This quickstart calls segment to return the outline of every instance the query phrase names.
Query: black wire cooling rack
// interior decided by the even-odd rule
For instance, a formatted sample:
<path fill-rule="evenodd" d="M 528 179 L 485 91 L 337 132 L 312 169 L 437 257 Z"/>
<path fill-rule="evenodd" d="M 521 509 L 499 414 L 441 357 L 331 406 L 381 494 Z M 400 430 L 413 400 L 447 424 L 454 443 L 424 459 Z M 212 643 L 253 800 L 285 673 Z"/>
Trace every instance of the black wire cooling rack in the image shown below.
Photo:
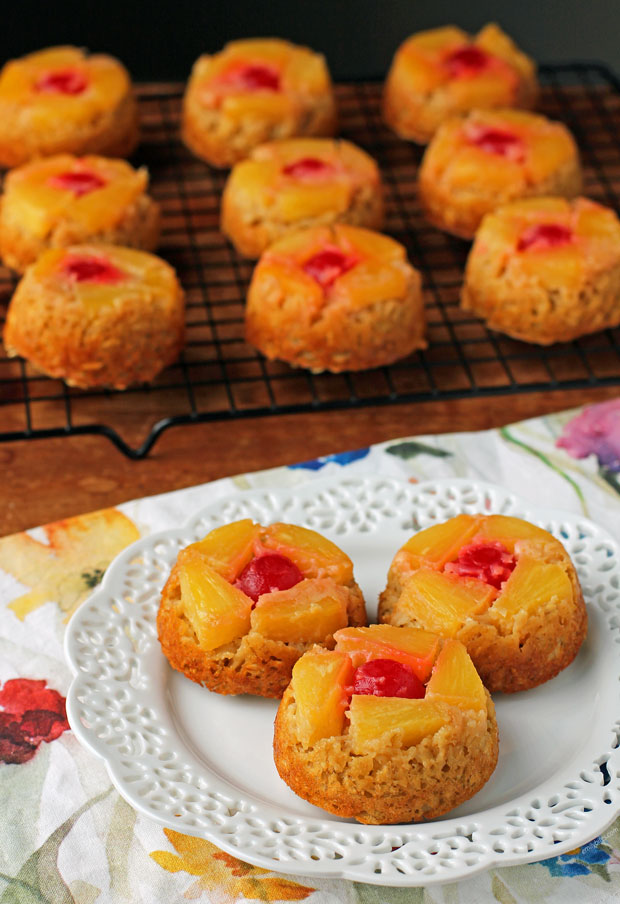
<path fill-rule="evenodd" d="M 343 136 L 364 147 L 379 162 L 387 188 L 387 232 L 403 243 L 423 276 L 427 309 L 429 348 L 393 365 L 366 372 L 316 375 L 263 359 L 243 338 L 243 309 L 253 264 L 239 257 L 218 230 L 219 200 L 226 176 L 193 158 L 178 140 L 182 85 L 142 85 L 139 90 L 144 138 L 134 162 L 150 168 L 153 193 L 164 209 L 164 232 L 160 253 L 176 268 L 187 295 L 187 346 L 180 360 L 149 385 L 123 391 L 80 391 L 38 374 L 25 361 L 8 359 L 0 346 L 0 441 L 81 434 L 104 434 L 130 458 L 144 458 L 162 432 L 173 425 L 247 417 L 474 396 L 486 396 L 620 384 L 620 329 L 609 330 L 569 343 L 540 348 L 490 332 L 479 320 L 460 310 L 458 299 L 468 244 L 432 228 L 422 216 L 416 196 L 416 175 L 422 149 L 398 139 L 380 122 L 380 84 L 372 82 L 337 85 Z M 569 125 L 580 147 L 585 171 L 585 194 L 619 210 L 620 206 L 620 82 L 603 66 L 593 63 L 541 66 L 542 112 Z M 8 271 L 0 269 L 0 323 L 15 284 Z M 128 406 L 131 394 L 139 394 L 142 433 L 136 437 L 135 400 Z"/>

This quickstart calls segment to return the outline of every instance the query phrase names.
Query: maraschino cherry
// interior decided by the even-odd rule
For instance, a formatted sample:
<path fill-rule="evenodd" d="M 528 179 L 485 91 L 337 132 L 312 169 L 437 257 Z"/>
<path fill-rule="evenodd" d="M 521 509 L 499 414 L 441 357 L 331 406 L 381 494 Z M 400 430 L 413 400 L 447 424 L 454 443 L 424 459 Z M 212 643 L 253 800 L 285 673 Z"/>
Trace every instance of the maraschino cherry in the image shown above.
<path fill-rule="evenodd" d="M 425 695 L 425 687 L 410 667 L 396 661 L 388 659 L 375 659 L 367 662 L 357 668 L 354 674 L 353 683 L 351 690 L 352 694 L 369 695 L 384 697 L 397 697 L 413 699 L 422 699 Z"/>
<path fill-rule="evenodd" d="M 114 284 L 124 279 L 125 275 L 122 271 L 105 258 L 91 255 L 72 255 L 66 259 L 63 268 L 64 274 L 77 282 L 89 282 L 103 284 Z"/>
<path fill-rule="evenodd" d="M 233 584 L 256 603 L 262 594 L 288 589 L 294 586 L 304 579 L 302 572 L 288 557 L 277 553 L 266 553 L 251 560 L 242 571 Z"/>
<path fill-rule="evenodd" d="M 35 89 L 39 92 L 53 94 L 78 95 L 82 93 L 88 86 L 88 81 L 85 75 L 80 70 L 71 68 L 54 70 L 43 73 L 37 80 L 35 84 Z"/>
<path fill-rule="evenodd" d="M 572 242 L 573 234 L 569 228 L 561 224 L 555 223 L 543 223 L 531 226 L 522 233 L 517 244 L 517 251 L 521 252 L 529 250 L 546 250 L 563 246 Z"/>
<path fill-rule="evenodd" d="M 85 170 L 76 170 L 62 173 L 52 176 L 47 180 L 47 184 L 52 187 L 72 191 L 78 198 L 93 191 L 103 187 L 107 184 L 105 180 L 95 173 Z"/>
<path fill-rule="evenodd" d="M 335 246 L 326 246 L 325 248 L 308 259 L 303 266 L 303 270 L 324 288 L 328 288 L 341 276 L 357 264 L 357 258 L 347 254 Z"/>
<path fill-rule="evenodd" d="M 483 541 L 470 544 L 461 548 L 456 562 L 447 563 L 444 571 L 466 577 L 470 577 L 486 583 L 498 589 L 510 576 L 516 564 L 515 558 L 505 546 L 499 541 Z"/>

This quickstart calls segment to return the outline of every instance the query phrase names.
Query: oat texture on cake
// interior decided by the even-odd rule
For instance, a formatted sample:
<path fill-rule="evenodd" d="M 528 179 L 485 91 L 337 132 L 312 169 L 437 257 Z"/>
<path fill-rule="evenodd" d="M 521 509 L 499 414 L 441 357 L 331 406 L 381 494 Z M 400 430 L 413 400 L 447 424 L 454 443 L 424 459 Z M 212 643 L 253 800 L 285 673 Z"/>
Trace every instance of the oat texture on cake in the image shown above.
<path fill-rule="evenodd" d="M 413 628 L 374 625 L 368 628 L 349 628 L 337 632 L 334 651 L 314 647 L 295 664 L 291 683 L 280 702 L 274 730 L 274 759 L 280 776 L 299 796 L 333 814 L 371 824 L 434 820 L 479 792 L 494 771 L 498 755 L 498 731 L 493 703 L 463 645 L 457 640 L 442 640 L 434 633 Z"/>
<path fill-rule="evenodd" d="M 250 283 L 246 311 L 246 339 L 267 357 L 315 371 L 359 370 L 388 364 L 426 346 L 424 307 L 420 274 L 408 261 L 404 247 L 393 239 L 378 232 L 341 224 L 330 227 L 317 227 L 292 233 L 269 247 L 260 258 Z"/>
<path fill-rule="evenodd" d="M 299 136 L 329 137 L 335 134 L 337 127 L 337 114 L 331 79 L 323 56 L 307 48 L 273 38 L 232 41 L 216 54 L 201 56 L 194 65 L 184 96 L 182 128 L 183 141 L 194 154 L 214 166 L 227 167 L 248 156 L 253 148 L 268 141 Z"/>
<path fill-rule="evenodd" d="M 402 138 L 422 143 L 427 143 L 446 119 L 466 113 L 471 110 L 504 107 L 529 109 L 535 106 L 539 92 L 535 65 L 496 24 L 490 23 L 473 37 L 455 26 L 446 26 L 414 34 L 398 48 L 386 80 L 383 97 L 383 115 L 387 124 Z"/>
<path fill-rule="evenodd" d="M 221 694 L 252 694 L 265 697 L 281 697 L 290 680 L 293 665 L 306 650 L 316 643 L 333 646 L 333 633 L 344 626 L 367 624 L 363 595 L 354 579 L 352 561 L 333 542 L 314 531 L 293 524 L 277 523 L 264 527 L 247 518 L 215 528 L 205 538 L 182 549 L 162 592 L 157 620 L 158 634 L 162 649 L 171 666 L 204 687 Z"/>
<path fill-rule="evenodd" d="M 80 388 L 107 387 L 123 389 L 132 384 L 151 380 L 177 358 L 185 340 L 184 293 L 171 266 L 153 254 L 119 246 L 100 244 L 84 244 L 47 250 L 24 274 L 9 304 L 3 336 L 7 354 L 24 356 L 37 370 Z"/>
<path fill-rule="evenodd" d="M 222 198 L 221 228 L 239 252 L 249 257 L 258 257 L 268 246 L 292 231 L 339 222 L 374 229 L 381 229 L 384 218 L 383 186 L 377 164 L 365 151 L 342 139 L 298 138 L 272 142 L 259 146 L 251 152 L 249 158 L 236 164 L 227 181 Z"/>
<path fill-rule="evenodd" d="M 582 186 L 582 174 L 578 150 L 574 138 L 564 125 L 537 114 L 516 110 L 502 109 L 498 110 L 475 110 L 463 118 L 452 118 L 441 126 L 426 149 L 419 171 L 419 197 L 426 217 L 439 228 L 466 239 L 472 239 L 484 216 L 504 204 L 520 198 L 553 195 L 572 199 L 580 193 Z"/>
<path fill-rule="evenodd" d="M 145 168 L 136 170 L 126 161 L 89 155 L 83 157 L 61 154 L 27 163 L 6 173 L 0 206 L 0 254 L 5 265 L 21 273 L 47 249 L 86 243 L 102 242 L 153 251 L 157 245 L 161 228 L 160 206 L 147 194 L 148 174 Z"/>
<path fill-rule="evenodd" d="M 571 202 L 560 198 L 543 198 L 511 203 L 484 218 L 468 257 L 461 297 L 461 307 L 484 319 L 490 328 L 528 342 L 544 345 L 573 340 L 581 336 L 620 324 L 620 221 L 614 210 L 584 198 L 578 198 Z"/>
<path fill-rule="evenodd" d="M 101 54 L 88 54 L 76 47 L 63 46 L 47 48 L 7 62 L 0 73 L 0 165 L 8 167 L 18 166 L 32 159 L 66 152 L 79 155 L 90 154 L 118 157 L 131 155 L 139 140 L 138 109 L 129 75 L 123 65 L 112 57 Z"/>
<path fill-rule="evenodd" d="M 587 613 L 576 571 L 562 544 L 546 531 L 521 519 L 506 516 L 462 514 L 417 533 L 396 553 L 389 570 L 387 586 L 380 598 L 379 617 L 382 623 L 423 628 L 460 641 L 465 645 L 486 687 L 492 692 L 516 692 L 535 687 L 554 677 L 574 660 L 586 635 Z"/>

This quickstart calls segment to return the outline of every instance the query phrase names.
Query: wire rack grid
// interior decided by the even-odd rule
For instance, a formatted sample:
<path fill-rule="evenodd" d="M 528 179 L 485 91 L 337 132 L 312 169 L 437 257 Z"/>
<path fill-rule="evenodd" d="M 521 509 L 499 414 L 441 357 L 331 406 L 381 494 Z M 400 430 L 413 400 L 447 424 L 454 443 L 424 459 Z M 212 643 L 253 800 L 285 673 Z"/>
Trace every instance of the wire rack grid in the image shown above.
<path fill-rule="evenodd" d="M 219 231 L 219 202 L 226 175 L 193 158 L 179 140 L 182 85 L 143 85 L 139 87 L 143 140 L 133 162 L 150 168 L 153 192 L 164 210 L 164 230 L 160 252 L 176 269 L 187 295 L 187 345 L 179 361 L 150 384 L 119 392 L 108 390 L 81 391 L 41 375 L 21 359 L 9 359 L 0 346 L 0 441 L 90 433 L 105 435 L 130 458 L 144 458 L 162 432 L 173 425 L 246 417 L 455 398 L 620 384 L 620 329 L 611 329 L 568 343 L 541 348 L 491 332 L 478 319 L 460 310 L 458 301 L 468 244 L 438 231 L 424 220 L 416 195 L 416 174 L 423 149 L 398 139 L 383 124 L 380 117 L 381 85 L 375 81 L 337 85 L 343 136 L 365 148 L 379 163 L 386 186 L 387 216 L 386 231 L 406 246 L 411 260 L 422 272 L 428 321 L 428 348 L 392 365 L 371 371 L 316 375 L 266 360 L 244 341 L 244 302 L 253 264 L 239 256 Z M 585 194 L 617 209 L 620 205 L 620 82 L 603 66 L 592 62 L 541 66 L 542 112 L 569 125 L 579 143 L 585 172 Z M 0 269 L 0 324 L 16 283 L 8 271 Z"/>

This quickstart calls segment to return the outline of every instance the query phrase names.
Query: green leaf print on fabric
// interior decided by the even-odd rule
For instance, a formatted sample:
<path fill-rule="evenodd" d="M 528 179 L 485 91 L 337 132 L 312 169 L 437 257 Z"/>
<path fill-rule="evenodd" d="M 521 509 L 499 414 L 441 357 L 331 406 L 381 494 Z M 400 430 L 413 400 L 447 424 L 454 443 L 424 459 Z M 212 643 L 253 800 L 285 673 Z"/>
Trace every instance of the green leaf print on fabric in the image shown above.
<path fill-rule="evenodd" d="M 131 888 L 129 878 L 129 857 L 132 841 L 134 837 L 134 829 L 137 817 L 136 811 L 119 795 L 115 802 L 106 838 L 106 856 L 109 866 L 111 891 L 118 895 L 118 899 L 130 901 L 131 897 Z"/>
<path fill-rule="evenodd" d="M 12 877 L 0 874 L 0 878 L 8 882 L 0 898 L 0 904 L 75 904 L 75 900 L 63 879 L 58 868 L 58 857 L 60 846 L 81 816 L 89 809 L 106 798 L 113 791 L 111 787 L 85 803 L 52 833 L 48 838 L 25 862 L 16 876 Z"/>
<path fill-rule="evenodd" d="M 513 896 L 497 874 L 494 874 L 492 880 L 491 887 L 494 898 L 501 904 L 518 904 L 517 899 Z"/>
<path fill-rule="evenodd" d="M 353 883 L 353 887 L 359 904 L 425 904 L 425 889 L 421 888 L 395 888 L 385 887 L 360 883 Z"/>
<path fill-rule="evenodd" d="M 584 516 L 588 516 L 588 508 L 581 489 L 574 479 L 558 466 L 544 453 L 536 449 L 514 436 L 506 426 L 499 429 L 500 436 L 508 442 L 517 446 L 540 460 L 570 484 L 579 499 Z"/>
<path fill-rule="evenodd" d="M 446 450 L 413 440 L 407 440 L 390 446 L 385 448 L 385 452 L 405 460 L 411 459 L 421 454 L 426 454 L 434 457 L 443 458 L 450 457 L 453 453 Z"/>

